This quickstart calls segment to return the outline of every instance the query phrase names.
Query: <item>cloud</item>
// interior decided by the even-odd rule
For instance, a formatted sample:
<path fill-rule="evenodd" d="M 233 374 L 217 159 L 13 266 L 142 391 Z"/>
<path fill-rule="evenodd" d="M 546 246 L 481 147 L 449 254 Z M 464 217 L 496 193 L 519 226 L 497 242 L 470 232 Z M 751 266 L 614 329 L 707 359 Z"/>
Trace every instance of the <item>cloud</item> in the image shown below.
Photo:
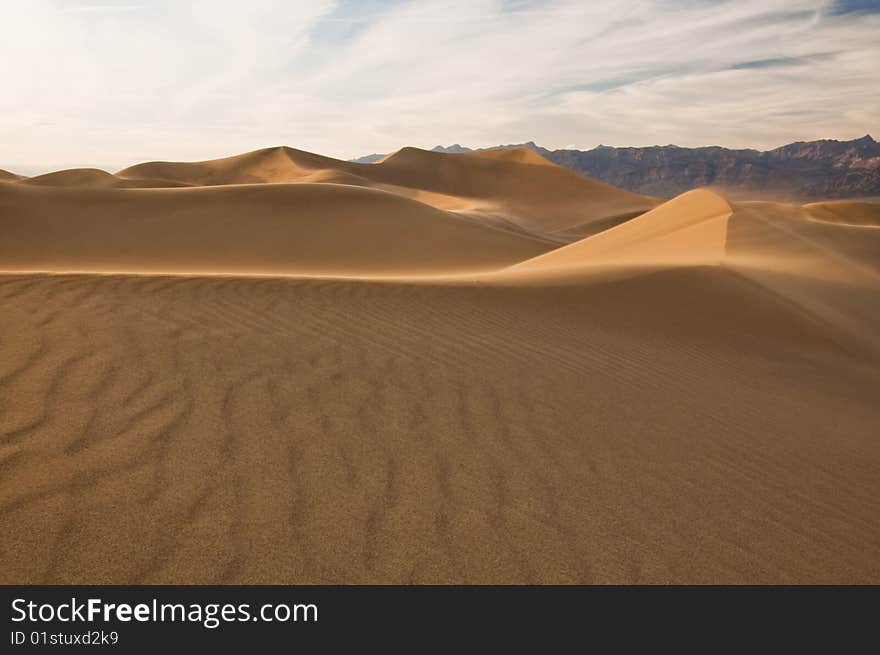
<path fill-rule="evenodd" d="M 801 59 L 790 57 L 778 57 L 753 61 L 740 62 L 730 67 L 733 70 L 744 70 L 754 68 L 763 68 L 784 66 L 801 65 L 807 63 Z"/>
<path fill-rule="evenodd" d="M 249 2 L 148 0 L 28 1 L 0 4 L 0 73 L 5 81 L 0 103 L 0 167 L 31 173 L 74 164 L 116 168 L 147 158 L 190 159 L 213 157 L 281 143 L 343 157 L 413 145 L 460 142 L 473 147 L 532 140 L 548 147 L 668 143 L 768 147 L 799 139 L 861 136 L 880 123 L 879 14 L 862 11 L 860 3 L 798 0 L 660 0 L 653 2 L 554 0 L 253 0 Z"/>

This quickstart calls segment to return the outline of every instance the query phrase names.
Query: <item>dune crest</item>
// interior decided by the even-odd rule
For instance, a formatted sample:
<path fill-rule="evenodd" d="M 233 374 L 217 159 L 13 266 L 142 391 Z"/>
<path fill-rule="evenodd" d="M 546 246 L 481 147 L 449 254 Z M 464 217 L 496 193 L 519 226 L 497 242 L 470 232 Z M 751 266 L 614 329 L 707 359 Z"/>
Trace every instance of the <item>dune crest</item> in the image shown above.
<path fill-rule="evenodd" d="M 754 283 L 825 326 L 838 339 L 855 344 L 858 349 L 880 356 L 880 305 L 870 299 L 880 288 L 880 233 L 872 228 L 874 206 L 865 209 L 858 203 L 843 203 L 832 217 L 817 220 L 817 215 L 830 212 L 824 205 L 802 207 L 790 204 L 761 201 L 729 202 L 713 190 L 692 190 L 626 223 L 515 265 L 494 275 L 495 279 L 512 283 L 543 284 L 550 281 L 578 284 L 610 277 L 631 276 L 649 270 L 719 266 Z"/>
<path fill-rule="evenodd" d="M 28 178 L 19 178 L 22 184 L 34 186 L 61 187 L 94 189 L 107 188 L 156 188 L 186 186 L 188 185 L 179 181 L 146 178 L 135 180 L 129 180 L 99 169 L 85 168 L 58 171 Z"/>
<path fill-rule="evenodd" d="M 116 174 L 129 180 L 148 179 L 161 179 L 180 182 L 195 186 L 237 184 L 274 183 L 294 182 L 315 170 L 334 168 L 335 160 L 281 146 L 277 146 L 225 158 L 196 162 L 148 162 L 123 169 Z"/>
<path fill-rule="evenodd" d="M 416 201 L 378 190 L 345 185 L 301 184 L 228 185 L 170 189 L 35 188 L 13 184 L 0 191 L 0 224 L 5 238 L 0 243 L 0 268 L 7 270 L 176 273 L 390 276 L 487 271 L 548 250 L 552 245 L 536 239 L 488 227 Z"/>
<path fill-rule="evenodd" d="M 529 149 L 522 148 L 489 153 L 477 152 L 454 154 L 436 152 L 406 147 L 373 164 L 358 164 L 364 175 L 388 184 L 473 199 L 475 212 L 487 214 L 501 214 L 518 225 L 536 234 L 564 241 L 596 232 L 646 211 L 659 204 L 659 200 L 635 194 L 580 175 L 551 163 Z"/>
<path fill-rule="evenodd" d="M 474 156 L 503 161 L 510 161 L 529 164 L 547 166 L 558 166 L 530 148 L 522 147 L 515 148 L 503 148 L 492 150 L 477 150 L 470 154 Z"/>
<path fill-rule="evenodd" d="M 668 264 L 707 264 L 718 263 L 724 258 L 728 219 L 733 210 L 725 199 L 712 191 L 701 189 L 688 192 L 638 217 L 593 236 L 513 266 L 511 270 L 519 272 L 553 269 L 562 271 L 597 265 L 604 262 L 645 264 L 657 262 Z"/>
<path fill-rule="evenodd" d="M 532 151 L 455 155 L 405 149 L 377 164 L 352 164 L 282 147 L 207 162 L 142 164 L 116 173 L 78 169 L 0 185 L 0 582 L 73 584 L 546 583 L 880 583 L 880 403 L 880 231 L 871 225 L 871 208 L 728 200 L 711 190 L 694 190 L 666 202 L 621 191 L 538 160 Z"/>
<path fill-rule="evenodd" d="M 62 170 L 36 176 L 24 180 L 25 184 L 34 185 L 68 187 L 110 187 L 123 185 L 123 181 L 111 174 L 100 169 L 88 168 Z"/>
<path fill-rule="evenodd" d="M 347 162 L 284 146 L 277 146 L 219 159 L 196 162 L 147 162 L 122 169 L 114 175 L 94 169 L 78 169 L 47 174 L 24 180 L 28 184 L 90 188 L 106 187 L 137 188 L 263 184 L 331 183 L 376 188 L 419 201 L 436 208 L 455 212 L 498 228 L 523 232 L 557 243 L 565 243 L 622 222 L 659 204 L 659 200 L 625 191 L 585 177 L 552 163 L 526 148 L 452 155 L 406 147 L 374 164 Z"/>

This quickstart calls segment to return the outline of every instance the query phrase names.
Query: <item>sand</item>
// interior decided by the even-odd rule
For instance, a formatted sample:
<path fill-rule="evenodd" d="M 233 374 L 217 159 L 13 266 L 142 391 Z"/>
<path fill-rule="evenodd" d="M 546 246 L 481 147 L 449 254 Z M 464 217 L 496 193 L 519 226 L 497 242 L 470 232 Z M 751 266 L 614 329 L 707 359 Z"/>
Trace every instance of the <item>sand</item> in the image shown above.
<path fill-rule="evenodd" d="M 825 202 L 808 204 L 803 207 L 816 219 L 847 225 L 880 227 L 880 202 L 829 201 Z"/>
<path fill-rule="evenodd" d="M 880 231 L 857 205 L 843 210 L 847 220 L 829 220 L 813 206 L 729 200 L 710 190 L 694 191 L 662 204 L 649 198 L 636 218 L 615 218 L 631 196 L 561 170 L 529 152 L 442 156 L 406 149 L 378 164 L 336 170 L 316 155 L 272 149 L 206 164 L 148 164 L 115 174 L 117 180 L 165 180 L 165 188 L 126 188 L 97 175 L 71 183 L 0 182 L 0 539 L 1 583 L 880 583 L 880 405 L 875 401 L 880 380 Z M 579 240 L 566 229 L 610 219 L 595 235 Z M 578 194 L 594 198 L 576 211 Z"/>
<path fill-rule="evenodd" d="M 305 183 L 236 185 L 166 189 L 36 188 L 22 184 L 7 184 L 0 188 L 0 214 L 5 238 L 0 244 L 0 269 L 44 271 L 346 275 L 423 275 L 439 272 L 491 270 L 546 251 L 554 245 L 538 238 L 497 229 L 395 194 L 357 186 Z"/>
<path fill-rule="evenodd" d="M 659 199 L 635 194 L 583 176 L 553 164 L 528 149 L 454 155 L 404 147 L 375 164 L 357 164 L 282 146 L 259 150 L 232 157 L 201 162 L 150 162 L 129 167 L 114 174 L 92 169 L 62 171 L 28 179 L 29 184 L 68 186 L 162 187 L 281 183 L 333 183 L 382 189 L 399 196 L 410 197 L 442 210 L 452 210 L 504 228 L 522 231 L 559 243 L 592 234 L 644 212 L 661 203 Z"/>

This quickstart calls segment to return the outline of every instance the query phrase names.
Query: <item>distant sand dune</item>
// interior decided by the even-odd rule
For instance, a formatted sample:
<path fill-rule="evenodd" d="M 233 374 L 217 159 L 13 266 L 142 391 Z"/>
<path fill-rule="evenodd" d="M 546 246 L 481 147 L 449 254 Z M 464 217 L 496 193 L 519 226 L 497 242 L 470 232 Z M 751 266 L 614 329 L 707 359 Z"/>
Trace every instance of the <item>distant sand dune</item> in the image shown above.
<path fill-rule="evenodd" d="M 133 180 L 142 179 L 164 179 L 195 185 L 205 185 L 295 182 L 316 170 L 332 170 L 336 160 L 284 147 L 275 147 L 220 159 L 201 162 L 149 162 L 129 167 L 118 172 L 119 177 Z"/>
<path fill-rule="evenodd" d="M 545 236 L 580 226 L 581 236 L 593 233 L 592 224 L 599 223 L 603 229 L 608 226 L 601 221 L 610 217 L 629 216 L 635 211 L 646 211 L 657 205 L 659 201 L 622 190 L 554 165 L 528 149 L 517 149 L 492 156 L 485 153 L 451 154 L 430 152 L 414 148 L 405 148 L 374 164 L 358 165 L 370 172 L 371 179 L 409 188 L 417 188 L 443 194 L 461 196 L 482 201 L 481 209 L 489 213 L 505 214 L 527 229 Z"/>
<path fill-rule="evenodd" d="M 137 190 L 33 188 L 12 184 L 0 189 L 0 227 L 5 237 L 0 243 L 0 268 L 11 270 L 181 273 L 234 273 L 339 275 L 413 275 L 491 270 L 548 250 L 553 244 L 482 225 L 412 200 L 377 190 L 330 184 L 256 185 Z"/>
<path fill-rule="evenodd" d="M 659 204 L 561 170 L 527 150 L 452 156 L 406 148 L 374 165 L 354 165 L 282 147 L 209 162 L 143 164 L 112 174 L 86 169 L 0 183 L 0 429 L 0 583 L 880 583 L 880 402 L 880 238 L 870 206 L 733 201 L 704 189 Z"/>
<path fill-rule="evenodd" d="M 84 168 L 59 171 L 23 179 L 22 183 L 30 185 L 58 187 L 93 188 L 143 188 L 188 186 L 184 183 L 167 180 L 142 178 L 137 180 L 128 180 L 99 169 Z"/>
<path fill-rule="evenodd" d="M 124 169 L 116 175 L 134 183 L 138 180 L 165 180 L 192 185 L 313 182 L 320 181 L 376 187 L 418 199 L 437 208 L 504 217 L 521 228 L 545 238 L 575 230 L 565 238 L 584 237 L 608 226 L 609 221 L 618 222 L 656 206 L 659 200 L 636 194 L 585 177 L 547 161 L 531 150 L 523 148 L 501 151 L 452 155 L 406 147 L 374 164 L 360 164 L 338 160 L 286 147 L 274 147 L 223 159 L 190 163 L 149 162 Z"/>
<path fill-rule="evenodd" d="M 880 227 L 880 202 L 829 201 L 820 203 L 812 203 L 804 206 L 815 219 L 848 225 L 875 227 Z"/>
<path fill-rule="evenodd" d="M 724 198 L 710 191 L 701 189 L 686 193 L 638 217 L 593 236 L 516 265 L 514 270 L 528 272 L 550 269 L 563 272 L 572 268 L 581 269 L 604 262 L 645 264 L 655 262 L 680 264 L 693 261 L 700 264 L 718 263 L 724 258 L 728 219 L 733 210 Z"/>

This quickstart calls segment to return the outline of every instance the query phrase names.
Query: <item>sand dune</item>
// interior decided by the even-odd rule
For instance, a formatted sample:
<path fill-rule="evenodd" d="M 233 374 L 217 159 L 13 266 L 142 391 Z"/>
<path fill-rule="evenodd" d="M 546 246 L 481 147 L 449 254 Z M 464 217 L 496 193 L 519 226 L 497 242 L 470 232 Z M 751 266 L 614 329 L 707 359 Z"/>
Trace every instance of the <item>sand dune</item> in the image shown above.
<path fill-rule="evenodd" d="M 413 148 L 405 148 L 374 164 L 361 166 L 370 170 L 372 179 L 394 185 L 465 197 L 475 201 L 474 210 L 483 213 L 504 215 L 534 233 L 546 236 L 577 228 L 580 236 L 594 233 L 593 225 L 598 223 L 603 230 L 611 218 L 620 222 L 659 204 L 657 200 L 631 193 L 585 177 L 550 163 L 529 149 L 516 149 L 492 156 L 484 153 L 451 154 L 430 152 Z"/>
<path fill-rule="evenodd" d="M 838 216 L 848 211 L 849 223 L 816 222 L 816 207 L 761 201 L 730 203 L 713 191 L 695 189 L 617 227 L 519 263 L 495 276 L 500 280 L 511 279 L 523 283 L 572 280 L 577 283 L 590 276 L 629 275 L 646 269 L 715 264 L 755 282 L 827 326 L 829 333 L 843 340 L 859 340 L 861 347 L 880 352 L 880 305 L 871 299 L 880 287 L 880 231 L 858 226 L 871 224 L 873 207 L 862 212 L 859 203 L 842 203 Z"/>
<path fill-rule="evenodd" d="M 726 200 L 712 191 L 700 189 L 686 193 L 638 217 L 593 236 L 513 266 L 518 273 L 530 273 L 550 270 L 562 275 L 573 268 L 576 275 L 581 275 L 584 268 L 611 262 L 616 266 L 629 264 L 644 265 L 654 263 L 694 263 L 707 264 L 720 262 L 724 257 L 728 220 L 733 210 Z"/>
<path fill-rule="evenodd" d="M 85 168 L 58 171 L 28 178 L 19 178 L 23 184 L 40 186 L 86 188 L 141 188 L 186 186 L 186 184 L 169 180 L 153 179 L 146 178 L 135 180 L 124 179 L 100 169 Z"/>
<path fill-rule="evenodd" d="M 9 181 L 16 181 L 22 178 L 19 175 L 0 169 L 0 182 Z"/>
<path fill-rule="evenodd" d="M 598 266 L 695 265 L 717 264 L 730 266 L 747 265 L 785 270 L 790 273 L 854 283 L 860 272 L 870 276 L 880 273 L 880 232 L 871 229 L 875 208 L 871 203 L 828 203 L 802 207 L 793 204 L 758 201 L 729 202 L 717 193 L 705 188 L 686 193 L 620 225 L 514 265 L 508 271 L 518 275 L 544 273 L 579 276 Z M 842 205 L 833 211 L 848 220 L 815 220 L 818 213 L 827 211 L 823 205 Z"/>
<path fill-rule="evenodd" d="M 130 167 L 113 174 L 97 169 L 75 169 L 60 171 L 21 180 L 26 185 L 88 189 L 186 187 L 268 184 L 311 184 L 320 183 L 364 187 L 383 191 L 416 201 L 433 208 L 456 213 L 472 222 L 557 244 L 569 242 L 621 223 L 656 206 L 660 200 L 631 193 L 585 177 L 551 163 L 529 149 L 455 155 L 405 148 L 375 164 L 360 164 L 338 160 L 287 147 L 273 147 L 225 158 L 199 162 L 148 162 Z"/>
<path fill-rule="evenodd" d="M 24 184 L 47 186 L 100 188 L 122 186 L 124 181 L 103 170 L 90 168 L 81 168 L 79 169 L 69 169 L 36 176 L 24 180 Z"/>
<path fill-rule="evenodd" d="M 858 341 L 861 348 L 880 353 L 880 304 L 873 301 L 880 286 L 880 231 L 869 227 L 856 227 L 812 220 L 812 213 L 798 206 L 764 202 L 742 202 L 734 205 L 735 210 L 730 220 L 726 244 L 726 262 L 729 267 L 766 288 L 824 325 L 829 335 L 835 335 L 843 342 Z"/>
<path fill-rule="evenodd" d="M 692 267 L 579 285 L 529 287 L 403 284 L 246 278 L 10 275 L 1 279 L 3 475 L 0 479 L 2 582 L 408 583 L 413 582 L 879 582 L 878 526 L 877 364 L 842 347 L 817 324 L 757 286 L 718 267 Z"/>
<path fill-rule="evenodd" d="M 880 583 L 880 406 L 875 400 L 880 381 L 880 230 L 872 227 L 871 208 L 730 201 L 711 190 L 692 191 L 626 221 L 612 213 L 636 200 L 519 151 L 441 156 L 407 148 L 374 165 L 350 165 L 284 148 L 195 164 L 147 164 L 111 174 L 61 172 L 50 180 L 0 183 L 0 490 L 0 583 Z M 125 188 L 113 181 L 164 180 L 187 188 Z"/>
<path fill-rule="evenodd" d="M 27 184 L 90 188 L 141 188 L 251 184 L 331 183 L 375 188 L 413 199 L 442 210 L 453 211 L 493 226 L 531 234 L 539 238 L 561 243 L 595 233 L 646 211 L 659 204 L 660 200 L 635 194 L 585 177 L 551 163 L 532 151 L 524 148 L 493 152 L 452 155 L 406 147 L 375 164 L 360 164 L 335 159 L 287 147 L 272 147 L 226 158 L 197 162 L 148 162 L 125 168 L 114 175 L 97 169 L 75 169 L 46 174 L 25 180 Z"/>
<path fill-rule="evenodd" d="M 376 187 L 416 199 L 441 209 L 464 211 L 494 221 L 506 221 L 545 238 L 573 230 L 573 234 L 563 234 L 561 240 L 584 236 L 648 210 L 658 204 L 658 200 L 628 192 L 585 177 L 551 163 L 529 149 L 522 148 L 496 152 L 453 155 L 406 147 L 374 164 L 360 164 L 338 160 L 286 147 L 274 147 L 219 160 L 190 163 L 151 162 L 124 169 L 116 175 L 127 180 L 160 179 L 194 185 L 315 182 L 320 181 Z"/>
<path fill-rule="evenodd" d="M 474 151 L 471 155 L 477 157 L 501 161 L 516 162 L 537 165 L 554 166 L 554 164 L 530 148 L 522 147 L 513 148 L 479 151 Z"/>
<path fill-rule="evenodd" d="M 847 225 L 880 227 L 880 202 L 869 203 L 865 202 L 837 201 L 814 203 L 803 206 L 815 219 Z"/>
<path fill-rule="evenodd" d="M 548 250 L 552 245 L 532 238 L 494 229 L 406 198 L 376 190 L 329 184 L 250 185 L 140 190 L 33 188 L 16 184 L 0 187 L 0 270 L 115 272 L 297 274 L 322 275 L 416 275 L 490 270 Z"/>
<path fill-rule="evenodd" d="M 345 172 L 345 167 L 337 167 L 337 160 L 285 147 L 274 147 L 225 158 L 200 162 L 148 162 L 129 167 L 118 172 L 119 177 L 133 180 L 144 179 L 162 179 L 194 185 L 208 185 L 295 182 L 314 171 L 335 169 Z"/>

